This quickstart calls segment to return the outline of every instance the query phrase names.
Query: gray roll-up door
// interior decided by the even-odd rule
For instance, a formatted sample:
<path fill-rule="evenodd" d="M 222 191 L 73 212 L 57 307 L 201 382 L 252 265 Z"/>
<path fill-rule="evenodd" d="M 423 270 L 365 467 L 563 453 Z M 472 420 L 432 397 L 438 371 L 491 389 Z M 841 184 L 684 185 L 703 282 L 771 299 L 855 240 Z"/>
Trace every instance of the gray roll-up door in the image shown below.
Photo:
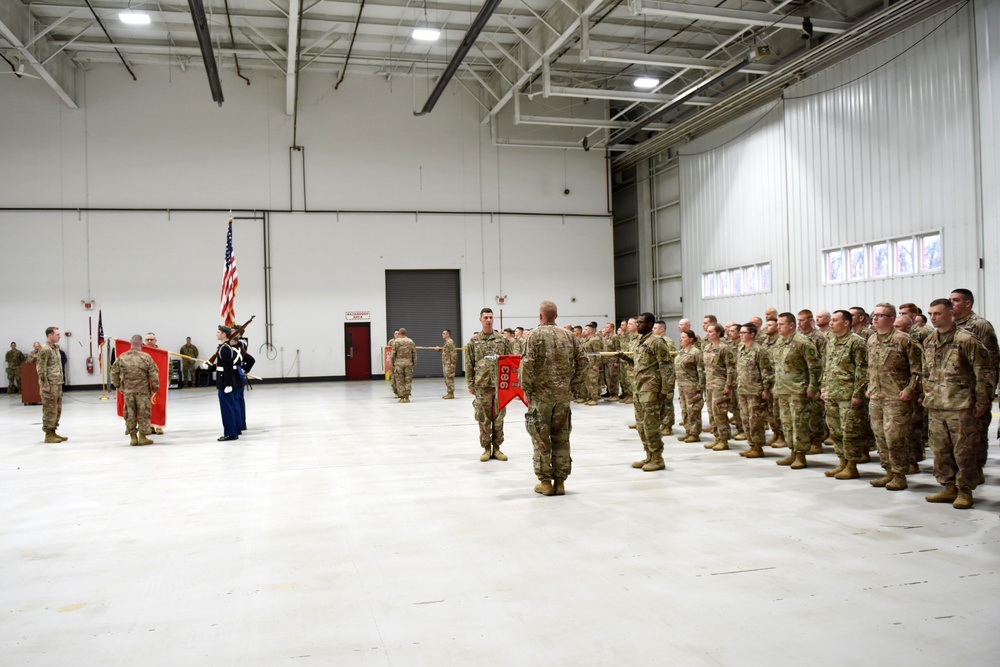
<path fill-rule="evenodd" d="M 407 334 L 418 346 L 437 346 L 443 343 L 441 334 L 444 329 L 450 329 L 456 346 L 460 347 L 463 343 L 460 306 L 460 276 L 458 270 L 385 270 L 387 327 L 385 340 L 391 339 L 394 331 L 401 327 L 406 328 Z M 414 370 L 414 378 L 443 377 L 440 353 L 434 350 L 418 350 L 418 362 Z M 464 360 L 459 351 L 456 372 L 460 375 Z"/>

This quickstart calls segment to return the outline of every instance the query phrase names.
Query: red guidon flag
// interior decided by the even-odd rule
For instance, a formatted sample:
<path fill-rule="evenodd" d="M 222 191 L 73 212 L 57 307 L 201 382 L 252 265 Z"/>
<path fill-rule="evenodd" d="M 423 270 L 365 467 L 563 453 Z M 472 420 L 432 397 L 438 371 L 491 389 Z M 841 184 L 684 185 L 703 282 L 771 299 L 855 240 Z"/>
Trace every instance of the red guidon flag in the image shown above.
<path fill-rule="evenodd" d="M 154 348 L 143 345 L 140 349 L 152 357 L 158 369 L 159 389 L 152 397 L 151 414 L 151 425 L 166 426 L 167 389 L 169 384 L 169 354 L 167 350 L 159 348 Z M 116 358 L 131 349 L 130 341 L 115 339 L 115 350 Z M 117 411 L 118 416 L 124 417 L 124 398 L 121 391 L 116 391 Z"/>
<path fill-rule="evenodd" d="M 519 381 L 519 375 L 520 355 L 514 354 L 512 355 L 500 355 L 497 360 L 497 390 L 496 413 L 501 410 L 515 398 L 519 398 L 526 406 L 528 405 Z"/>

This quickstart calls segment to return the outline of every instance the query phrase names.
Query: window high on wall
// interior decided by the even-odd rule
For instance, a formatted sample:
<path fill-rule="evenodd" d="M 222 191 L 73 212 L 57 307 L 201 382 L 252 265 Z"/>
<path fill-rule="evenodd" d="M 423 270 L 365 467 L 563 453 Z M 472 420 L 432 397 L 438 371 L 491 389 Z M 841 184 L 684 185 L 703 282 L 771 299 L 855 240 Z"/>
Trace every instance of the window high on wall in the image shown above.
<path fill-rule="evenodd" d="M 702 273 L 702 298 L 718 298 L 771 292 L 771 267 L 770 262 L 762 263 Z"/>
<path fill-rule="evenodd" d="M 822 262 L 824 283 L 829 284 L 939 272 L 943 271 L 942 252 L 942 231 L 935 231 L 913 235 L 872 241 L 861 245 L 853 245 L 823 250 Z"/>

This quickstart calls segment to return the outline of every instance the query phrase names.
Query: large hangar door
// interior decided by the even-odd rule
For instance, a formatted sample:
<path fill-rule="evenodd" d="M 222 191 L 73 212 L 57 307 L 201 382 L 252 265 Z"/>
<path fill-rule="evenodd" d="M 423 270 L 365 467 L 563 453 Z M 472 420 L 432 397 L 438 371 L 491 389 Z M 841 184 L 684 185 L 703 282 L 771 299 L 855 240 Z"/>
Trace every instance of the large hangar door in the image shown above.
<path fill-rule="evenodd" d="M 460 278 L 458 270 L 385 270 L 387 323 L 386 340 L 392 339 L 393 331 L 401 327 L 406 328 L 408 336 L 421 348 L 442 345 L 441 331 L 450 329 L 456 346 L 462 346 L 460 302 Z M 418 350 L 418 362 L 414 370 L 414 378 L 443 377 L 441 364 L 440 353 L 434 350 Z M 460 372 L 463 362 L 460 351 L 456 370 Z"/>

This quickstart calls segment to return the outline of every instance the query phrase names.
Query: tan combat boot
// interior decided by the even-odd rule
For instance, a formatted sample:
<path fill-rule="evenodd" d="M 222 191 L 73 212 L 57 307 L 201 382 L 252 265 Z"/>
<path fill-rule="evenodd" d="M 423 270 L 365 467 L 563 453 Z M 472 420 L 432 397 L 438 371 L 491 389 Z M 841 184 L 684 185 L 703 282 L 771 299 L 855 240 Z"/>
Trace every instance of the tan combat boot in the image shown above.
<path fill-rule="evenodd" d="M 493 446 L 492 457 L 500 461 L 507 461 L 508 457 L 499 449 L 499 446 Z"/>
<path fill-rule="evenodd" d="M 970 509 L 974 504 L 971 490 L 959 490 L 956 498 L 953 502 L 953 507 L 957 509 Z"/>
<path fill-rule="evenodd" d="M 44 431 L 45 435 L 44 442 L 47 443 L 60 443 L 63 441 L 55 435 L 54 430 L 48 429 Z"/>
<path fill-rule="evenodd" d="M 811 445 L 809 450 L 805 453 L 809 455 L 823 454 L 823 446 L 821 442 L 816 442 Z"/>
<path fill-rule="evenodd" d="M 908 484 L 905 475 L 901 473 L 893 473 L 892 478 L 885 486 L 886 489 L 892 491 L 904 490 L 908 488 Z"/>
<path fill-rule="evenodd" d="M 783 436 L 782 436 L 774 440 L 770 447 L 777 449 L 788 447 L 788 445 Z"/>
<path fill-rule="evenodd" d="M 758 445 L 751 445 L 750 449 L 747 452 L 743 453 L 746 458 L 760 458 L 765 456 L 762 446 Z"/>
<path fill-rule="evenodd" d="M 155 443 L 148 438 L 145 434 L 138 436 L 137 441 L 137 445 L 150 445 Z"/>
<path fill-rule="evenodd" d="M 53 429 L 51 434 L 61 442 L 68 441 L 69 438 L 64 436 L 59 435 L 56 431 L 56 429 Z"/>
<path fill-rule="evenodd" d="M 545 496 L 551 496 L 555 494 L 555 490 L 552 484 L 552 481 L 548 479 L 539 480 L 539 483 L 535 485 L 534 490 L 535 492 Z"/>
<path fill-rule="evenodd" d="M 627 425 L 629 429 L 637 429 L 637 424 L 635 423 L 631 423 Z"/>
<path fill-rule="evenodd" d="M 801 452 L 796 452 L 794 460 L 789 467 L 792 469 L 802 469 L 807 467 L 806 454 Z"/>
<path fill-rule="evenodd" d="M 778 460 L 775 464 L 782 466 L 790 466 L 796 459 L 796 454 L 793 450 L 787 457 Z"/>
<path fill-rule="evenodd" d="M 663 435 L 667 436 L 672 435 L 672 427 L 662 426 L 661 426 L 660 430 L 660 434 Z"/>
<path fill-rule="evenodd" d="M 858 463 L 868 463 L 871 461 L 870 452 L 866 450 L 862 453 L 862 455 L 860 459 L 859 459 Z"/>
<path fill-rule="evenodd" d="M 711 442 L 705 444 L 703 448 L 709 449 L 713 449 L 720 441 L 718 437 L 714 437 L 716 438 Z"/>
<path fill-rule="evenodd" d="M 828 477 L 834 477 L 838 474 L 842 472 L 846 467 L 848 462 L 844 457 L 839 457 L 839 464 L 837 468 L 824 472 L 824 475 Z"/>
<path fill-rule="evenodd" d="M 954 503 L 958 497 L 958 492 L 955 483 L 948 483 L 943 490 L 937 493 L 925 496 L 925 501 L 933 503 Z"/>
<path fill-rule="evenodd" d="M 491 459 L 491 454 L 490 449 L 484 449 L 483 453 L 480 458 L 481 463 L 482 462 L 487 462 Z"/>
<path fill-rule="evenodd" d="M 683 441 L 687 443 L 694 443 L 702 441 L 698 435 L 693 434 L 687 436 L 683 438 Z"/>
<path fill-rule="evenodd" d="M 719 441 L 712 447 L 713 451 L 722 451 L 729 450 L 728 442 L 725 438 Z"/>
<path fill-rule="evenodd" d="M 442 399 L 454 399 L 455 397 L 453 393 L 449 393 L 443 396 L 442 395 Z"/>
<path fill-rule="evenodd" d="M 916 474 L 920 473 L 919 465 L 915 462 L 911 462 L 909 465 L 907 470 L 905 474 L 908 475 Z"/>
<path fill-rule="evenodd" d="M 130 445 L 134 446 L 138 445 L 138 441 L 136 433 L 131 433 L 130 436 Z"/>
<path fill-rule="evenodd" d="M 857 468 L 857 462 L 853 461 L 849 461 L 843 469 L 832 477 L 838 480 L 843 480 L 856 479 L 860 478 L 860 474 Z"/>
<path fill-rule="evenodd" d="M 565 479 L 561 478 L 554 478 L 554 495 L 565 495 L 565 489 L 564 485 Z"/>
<path fill-rule="evenodd" d="M 743 431 L 739 431 L 733 436 L 733 440 L 736 441 L 745 441 L 748 439 Z"/>
<path fill-rule="evenodd" d="M 871 481 L 870 483 L 873 487 L 882 488 L 886 486 L 892 479 L 892 472 L 886 469 L 884 476 L 880 478 Z"/>
<path fill-rule="evenodd" d="M 597 406 L 599 401 L 592 399 L 585 402 L 585 405 L 592 406 Z"/>
<path fill-rule="evenodd" d="M 772 445 L 778 440 L 778 436 L 776 434 L 772 434 L 772 435 L 764 444 L 769 446 Z"/>
<path fill-rule="evenodd" d="M 665 464 L 662 457 L 662 452 L 652 452 L 650 461 L 642 467 L 642 470 L 648 472 L 661 470 L 665 470 Z"/>
<path fill-rule="evenodd" d="M 646 453 L 645 460 L 636 461 L 631 464 L 631 467 L 638 469 L 642 468 L 651 461 L 651 455 L 647 448 Z"/>

